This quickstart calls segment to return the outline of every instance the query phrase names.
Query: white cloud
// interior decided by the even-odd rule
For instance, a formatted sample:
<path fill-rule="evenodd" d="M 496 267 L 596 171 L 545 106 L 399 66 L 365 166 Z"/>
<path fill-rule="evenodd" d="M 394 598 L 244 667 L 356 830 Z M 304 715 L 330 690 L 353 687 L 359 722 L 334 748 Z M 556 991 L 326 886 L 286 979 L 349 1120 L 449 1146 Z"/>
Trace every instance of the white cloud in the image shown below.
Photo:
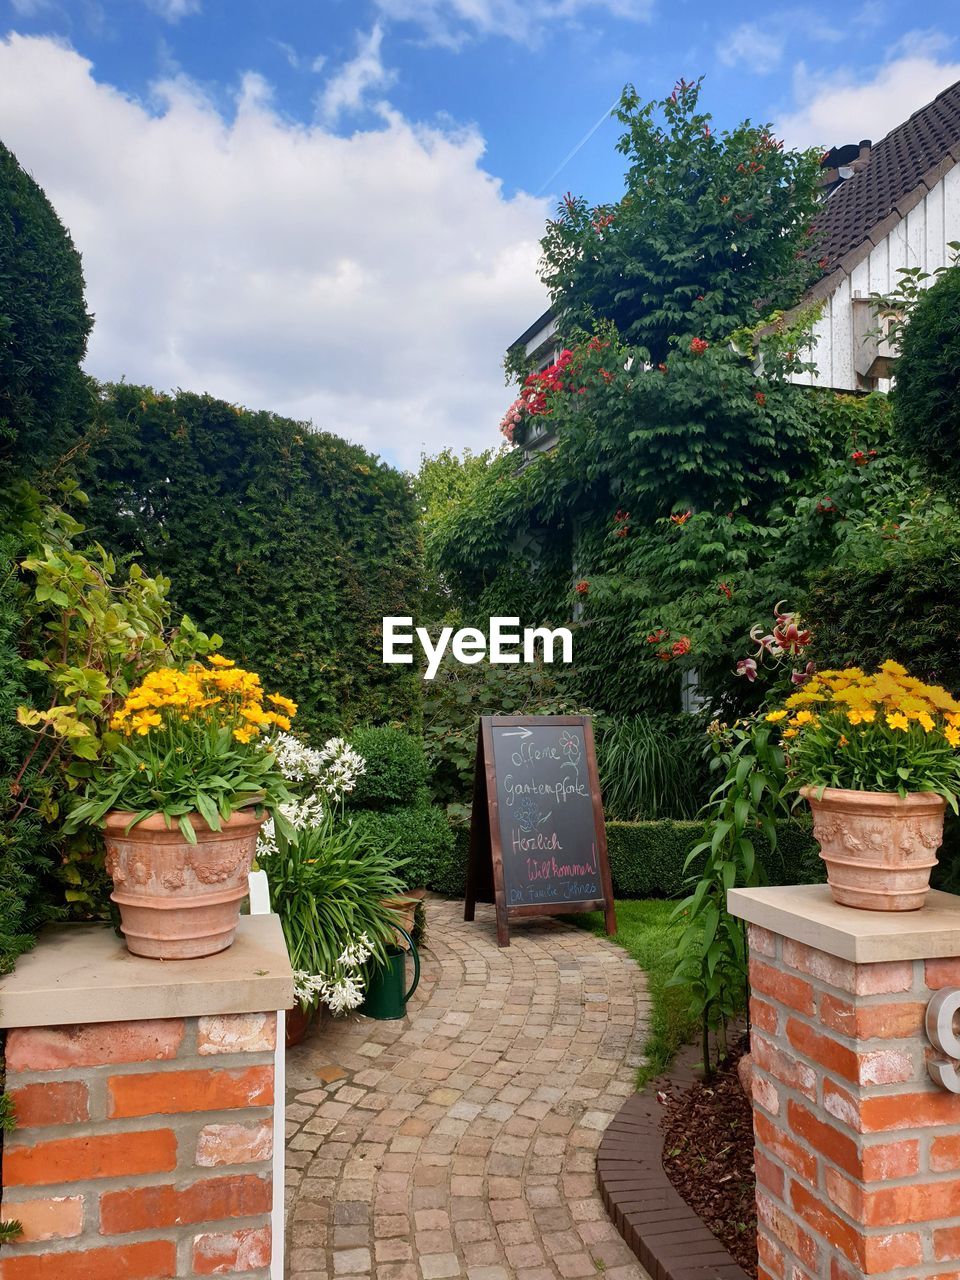
<path fill-rule="evenodd" d="M 146 0 L 147 6 L 167 21 L 173 23 L 179 22 L 182 18 L 199 12 L 201 8 L 201 0 Z"/>
<path fill-rule="evenodd" d="M 803 147 L 840 145 L 869 138 L 876 142 L 947 87 L 960 79 L 960 61 L 939 61 L 934 55 L 943 45 L 928 33 L 908 33 L 891 48 L 886 61 L 875 70 L 870 78 L 859 77 L 849 68 L 827 72 L 811 72 L 803 62 L 795 67 L 793 79 L 794 109 L 780 114 L 777 130 L 789 145 Z"/>
<path fill-rule="evenodd" d="M 718 48 L 718 58 L 726 67 L 742 63 L 759 73 L 771 72 L 779 63 L 783 54 L 785 35 L 781 32 L 764 31 L 756 23 L 746 22 L 733 29 Z"/>
<path fill-rule="evenodd" d="M 482 448 L 498 442 L 496 426 L 510 396 L 499 365 L 504 348 L 546 305 L 534 270 L 548 203 L 522 195 L 506 199 L 497 180 L 482 169 L 483 141 L 475 131 L 418 127 L 388 111 L 373 129 L 346 137 L 291 121 L 272 110 L 268 85 L 258 77 L 245 78 L 233 119 L 225 121 L 199 89 L 180 78 L 157 86 L 154 110 L 93 79 L 90 62 L 51 40 L 13 36 L 0 42 L 0 135 L 49 195 L 83 254 L 90 309 L 96 314 L 87 366 L 96 377 L 207 391 L 236 402 L 302 417 L 414 467 L 420 452 L 449 445 Z"/>
<path fill-rule="evenodd" d="M 430 41 L 456 48 L 471 36 L 503 36 L 526 42 L 539 37 L 550 25 L 601 12 L 626 20 L 649 21 L 655 0 L 373 0 L 379 10 L 386 18 L 420 25 Z"/>
<path fill-rule="evenodd" d="M 384 65 L 381 54 L 383 31 L 381 24 L 377 22 L 367 35 L 357 33 L 357 55 L 345 63 L 331 76 L 318 100 L 318 106 L 323 119 L 331 124 L 335 124 L 343 112 L 356 112 L 366 105 L 367 95 L 373 90 L 384 90 L 396 81 L 396 73 Z"/>

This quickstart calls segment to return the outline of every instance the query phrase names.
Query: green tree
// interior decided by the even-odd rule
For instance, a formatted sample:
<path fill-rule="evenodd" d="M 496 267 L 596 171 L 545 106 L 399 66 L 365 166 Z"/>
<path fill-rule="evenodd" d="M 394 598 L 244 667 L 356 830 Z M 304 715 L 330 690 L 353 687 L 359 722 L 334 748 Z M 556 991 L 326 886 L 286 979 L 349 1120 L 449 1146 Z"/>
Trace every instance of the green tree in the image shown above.
<path fill-rule="evenodd" d="M 626 86 L 615 114 L 625 129 L 617 148 L 628 160 L 624 195 L 615 203 L 592 207 L 584 198 L 567 195 L 544 235 L 541 277 L 549 289 L 562 334 L 569 339 L 577 329 L 591 331 L 598 320 L 611 320 L 627 343 L 645 349 L 655 365 L 666 358 L 672 334 L 694 334 L 711 341 L 727 337 L 732 329 L 753 326 L 764 313 L 794 305 L 818 270 L 810 229 L 817 206 L 818 154 L 785 149 L 766 126 L 745 121 L 730 131 L 714 131 L 711 115 L 700 110 L 701 81 L 681 81 L 663 101 L 642 103 L 634 87 Z"/>

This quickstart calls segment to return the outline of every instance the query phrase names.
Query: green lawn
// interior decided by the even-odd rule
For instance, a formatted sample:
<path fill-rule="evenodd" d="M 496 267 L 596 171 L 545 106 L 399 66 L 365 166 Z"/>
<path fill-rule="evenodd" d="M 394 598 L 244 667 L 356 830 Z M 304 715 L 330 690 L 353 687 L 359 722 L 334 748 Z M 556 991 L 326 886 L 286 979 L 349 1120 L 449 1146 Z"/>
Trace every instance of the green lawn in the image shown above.
<path fill-rule="evenodd" d="M 678 1050 L 697 1033 L 697 1021 L 690 1011 L 690 996 L 686 989 L 665 986 L 675 967 L 670 957 L 684 926 L 682 921 L 670 921 L 677 902 L 658 900 L 616 900 L 618 930 L 613 940 L 627 951 L 646 974 L 652 1006 L 649 1035 L 644 1045 L 647 1062 L 639 1071 L 638 1087 L 662 1072 Z M 572 917 L 577 924 L 599 935 L 604 933 L 603 914 L 597 912 Z"/>

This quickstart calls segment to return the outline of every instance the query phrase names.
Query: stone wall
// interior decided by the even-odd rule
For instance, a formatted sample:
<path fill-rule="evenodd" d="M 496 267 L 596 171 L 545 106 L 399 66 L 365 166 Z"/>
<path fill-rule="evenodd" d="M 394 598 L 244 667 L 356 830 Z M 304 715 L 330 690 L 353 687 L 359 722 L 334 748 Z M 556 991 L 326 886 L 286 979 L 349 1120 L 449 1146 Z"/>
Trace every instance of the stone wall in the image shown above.
<path fill-rule="evenodd" d="M 22 1221 L 23 1237 L 3 1251 L 2 1280 L 152 1280 L 156 1278 L 243 1274 L 250 1280 L 268 1280 L 271 1257 L 271 1237 L 275 1016 L 272 1012 L 172 1018 L 9 1030 L 6 1047 L 7 1089 L 12 1093 L 17 1129 L 4 1140 L 2 1216 Z"/>

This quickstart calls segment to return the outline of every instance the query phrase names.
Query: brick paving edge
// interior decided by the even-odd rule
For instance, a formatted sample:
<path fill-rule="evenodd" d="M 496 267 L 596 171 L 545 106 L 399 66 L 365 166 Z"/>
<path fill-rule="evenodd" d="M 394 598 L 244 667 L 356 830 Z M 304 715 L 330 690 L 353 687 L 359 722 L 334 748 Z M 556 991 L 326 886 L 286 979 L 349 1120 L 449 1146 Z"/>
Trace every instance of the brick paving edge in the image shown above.
<path fill-rule="evenodd" d="M 672 1087 L 683 1091 L 702 1076 L 698 1047 L 691 1045 L 681 1051 L 670 1070 L 627 1100 L 604 1134 L 597 1154 L 597 1181 L 606 1210 L 624 1239 L 654 1280 L 750 1280 L 746 1273 L 672 1185 L 662 1164 L 664 1138 L 660 1125 L 664 1109 L 657 1099 L 657 1092 Z"/>

